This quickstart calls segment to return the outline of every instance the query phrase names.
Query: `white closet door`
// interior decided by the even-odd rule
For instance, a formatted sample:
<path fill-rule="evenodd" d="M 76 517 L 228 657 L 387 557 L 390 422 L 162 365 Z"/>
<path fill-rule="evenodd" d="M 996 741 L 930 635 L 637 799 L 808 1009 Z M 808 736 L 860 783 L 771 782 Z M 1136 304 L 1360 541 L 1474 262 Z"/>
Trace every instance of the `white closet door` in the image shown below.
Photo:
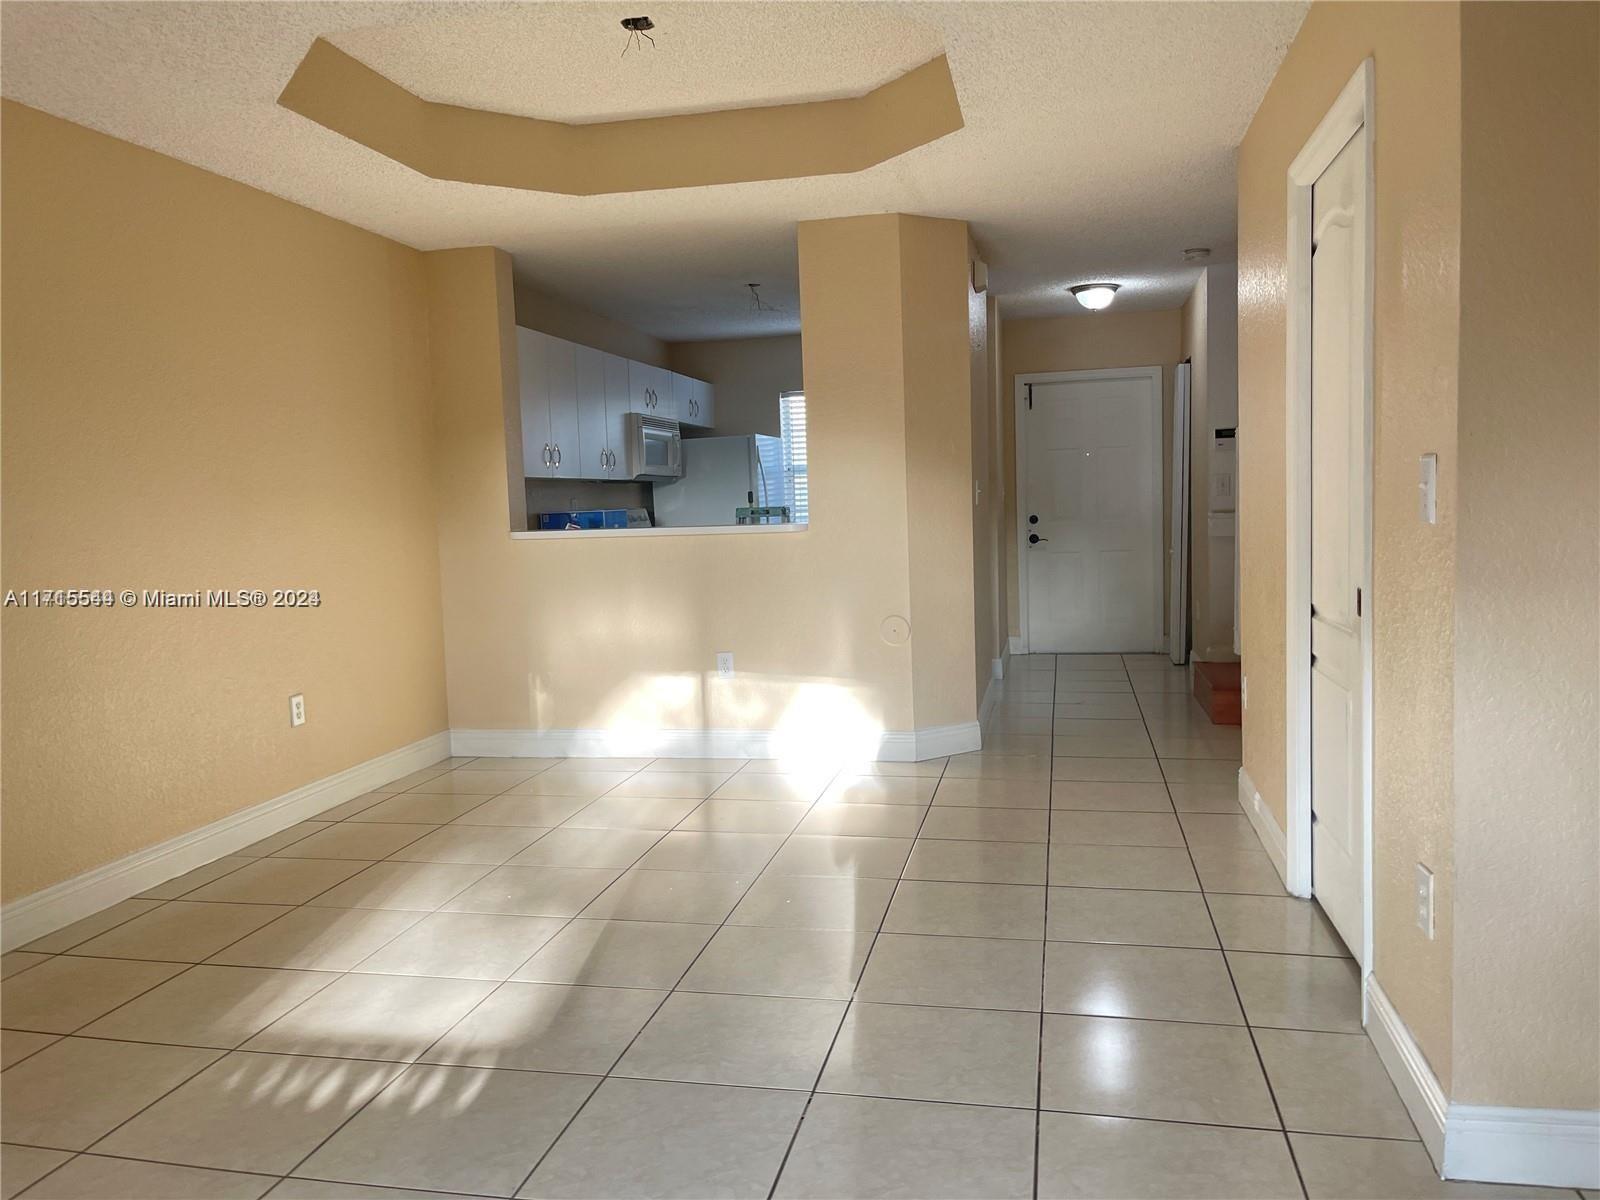
<path fill-rule="evenodd" d="M 1358 137 L 1346 145 L 1313 187 L 1311 430 L 1311 624 L 1312 884 L 1314 894 L 1349 947 L 1363 946 L 1363 891 L 1364 829 L 1361 788 L 1362 656 L 1357 597 L 1363 552 L 1360 516 L 1364 486 L 1364 353 L 1362 321 L 1366 270 L 1361 241 L 1366 195 L 1364 140 Z"/>

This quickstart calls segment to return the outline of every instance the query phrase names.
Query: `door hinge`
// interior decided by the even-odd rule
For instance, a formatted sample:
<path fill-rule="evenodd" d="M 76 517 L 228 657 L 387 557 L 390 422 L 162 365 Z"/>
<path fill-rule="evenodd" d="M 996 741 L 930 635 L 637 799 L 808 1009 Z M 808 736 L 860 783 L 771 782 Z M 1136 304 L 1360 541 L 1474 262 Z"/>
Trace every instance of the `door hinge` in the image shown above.
<path fill-rule="evenodd" d="M 1033 409 L 1033 384 L 1027 383 L 1025 387 L 1027 406 L 1030 411 Z"/>
<path fill-rule="evenodd" d="M 1317 660 L 1317 656 L 1314 651 L 1310 655 L 1310 663 L 1312 667 L 1315 667 Z"/>
<path fill-rule="evenodd" d="M 1356 614 L 1359 618 L 1362 614 L 1363 602 L 1363 596 L 1362 589 L 1358 587 L 1356 593 Z"/>

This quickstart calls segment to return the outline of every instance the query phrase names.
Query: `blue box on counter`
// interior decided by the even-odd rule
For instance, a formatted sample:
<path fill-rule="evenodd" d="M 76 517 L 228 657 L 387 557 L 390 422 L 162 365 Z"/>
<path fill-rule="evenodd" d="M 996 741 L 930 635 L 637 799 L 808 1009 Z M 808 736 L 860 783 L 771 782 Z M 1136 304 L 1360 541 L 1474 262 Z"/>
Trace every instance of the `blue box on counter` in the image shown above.
<path fill-rule="evenodd" d="M 624 529 L 629 527 L 629 514 L 627 509 L 612 509 L 608 510 L 585 510 L 538 513 L 538 529 L 543 531 L 606 529 Z"/>

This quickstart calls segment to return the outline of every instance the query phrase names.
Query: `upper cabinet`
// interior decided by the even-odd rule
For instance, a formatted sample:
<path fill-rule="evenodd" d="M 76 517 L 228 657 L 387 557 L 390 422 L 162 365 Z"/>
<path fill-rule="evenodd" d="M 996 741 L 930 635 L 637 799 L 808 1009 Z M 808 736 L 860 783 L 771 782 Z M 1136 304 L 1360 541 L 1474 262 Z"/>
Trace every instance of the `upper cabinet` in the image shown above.
<path fill-rule="evenodd" d="M 690 401 L 690 416 L 686 418 L 680 417 L 686 423 L 709 429 L 715 426 L 715 389 L 713 384 L 693 378 L 690 382 L 692 386 Z"/>
<path fill-rule="evenodd" d="M 632 411 L 669 419 L 677 419 L 677 410 L 672 390 L 672 375 L 667 370 L 653 365 L 629 361 L 629 374 Z"/>
<path fill-rule="evenodd" d="M 551 477 L 554 473 L 554 459 L 552 449 L 545 350 L 548 337 L 537 332 L 518 326 L 516 333 L 519 369 L 519 388 L 521 412 L 524 473 L 529 478 Z"/>
<path fill-rule="evenodd" d="M 524 471 L 527 478 L 580 478 L 579 460 L 580 446 L 576 378 L 576 346 L 533 330 L 516 328 L 519 369 L 519 395 L 522 417 Z"/>
<path fill-rule="evenodd" d="M 673 394 L 677 418 L 682 424 L 708 429 L 713 426 L 714 406 L 712 384 L 673 372 L 671 376 Z"/>
<path fill-rule="evenodd" d="M 525 475 L 531 478 L 627 479 L 625 445 L 626 415 L 634 411 L 704 429 L 713 427 L 714 391 L 711 385 L 649 364 L 639 363 L 518 326 L 517 339 Z"/>

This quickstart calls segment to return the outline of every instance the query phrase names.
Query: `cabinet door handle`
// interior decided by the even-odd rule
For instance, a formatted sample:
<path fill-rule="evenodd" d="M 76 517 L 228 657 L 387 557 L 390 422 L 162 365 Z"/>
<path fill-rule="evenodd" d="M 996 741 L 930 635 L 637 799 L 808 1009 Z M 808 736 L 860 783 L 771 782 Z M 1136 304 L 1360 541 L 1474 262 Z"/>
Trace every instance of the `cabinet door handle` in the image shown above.
<path fill-rule="evenodd" d="M 543 449 L 543 459 L 544 465 L 548 467 L 553 465 L 551 457 L 551 448 L 550 444 L 546 443 Z"/>
<path fill-rule="evenodd" d="M 560 448 L 558 444 L 555 448 L 555 465 L 558 469 L 561 465 L 562 459 Z"/>

